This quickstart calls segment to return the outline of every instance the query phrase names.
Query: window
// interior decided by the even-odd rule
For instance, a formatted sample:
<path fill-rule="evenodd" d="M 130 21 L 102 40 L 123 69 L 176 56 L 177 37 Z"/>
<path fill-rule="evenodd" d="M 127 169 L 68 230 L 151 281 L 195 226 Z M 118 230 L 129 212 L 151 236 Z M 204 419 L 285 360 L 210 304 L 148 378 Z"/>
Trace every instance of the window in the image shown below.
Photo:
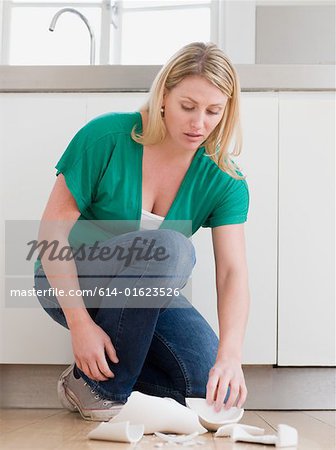
<path fill-rule="evenodd" d="M 197 41 L 210 41 L 210 1 L 158 1 L 125 1 L 120 3 L 119 27 L 114 30 L 114 36 L 119 35 L 115 42 L 120 42 L 120 64 L 161 64 L 177 50 L 188 42 Z M 117 62 L 117 55 L 115 51 L 115 59 Z M 110 58 L 113 60 L 113 51 Z"/>
<path fill-rule="evenodd" d="M 74 8 L 86 17 L 95 35 L 95 64 L 127 64 L 132 65 L 161 64 L 184 44 L 194 41 L 216 41 L 212 25 L 216 16 L 217 0 L 153 0 L 149 1 L 137 0 L 130 1 L 96 0 L 50 1 L 4 0 L 2 10 L 2 40 L 1 63 L 13 65 L 85 65 L 90 63 L 90 35 L 85 23 L 75 14 L 67 12 L 59 16 L 54 32 L 48 31 L 51 21 L 56 12 L 63 8 Z"/>
<path fill-rule="evenodd" d="M 102 6 L 102 0 L 91 1 L 53 2 L 41 2 L 22 0 L 15 1 L 5 0 L 3 7 L 3 31 L 2 64 L 19 65 L 81 65 L 90 63 L 90 37 L 85 23 L 73 14 L 65 13 L 59 17 L 54 32 L 49 32 L 49 27 L 54 14 L 59 10 L 66 7 L 71 7 L 76 9 L 86 16 L 94 31 L 96 39 L 96 62 L 100 51 Z"/>

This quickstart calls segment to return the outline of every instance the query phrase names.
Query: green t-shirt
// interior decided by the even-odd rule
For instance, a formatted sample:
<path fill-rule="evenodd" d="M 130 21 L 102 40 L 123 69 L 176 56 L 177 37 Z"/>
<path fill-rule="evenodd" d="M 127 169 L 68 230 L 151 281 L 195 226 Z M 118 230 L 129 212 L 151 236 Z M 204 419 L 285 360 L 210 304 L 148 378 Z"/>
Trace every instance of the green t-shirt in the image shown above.
<path fill-rule="evenodd" d="M 139 229 L 142 206 L 142 166 L 143 146 L 132 139 L 131 131 L 136 124 L 136 131 L 142 132 L 142 118 L 140 112 L 130 113 L 109 113 L 96 117 L 79 130 L 70 143 L 56 166 L 57 172 L 64 175 L 66 183 L 76 202 L 81 215 L 69 235 L 69 245 L 76 247 L 76 225 L 83 221 L 130 221 L 129 229 L 123 231 L 135 231 Z M 191 232 L 183 229 L 178 229 L 188 237 L 202 227 L 216 227 L 221 225 L 242 223 L 246 221 L 249 207 L 249 197 L 248 186 L 245 180 L 237 180 L 221 170 L 211 158 L 205 154 L 205 147 L 199 147 L 181 184 L 174 200 L 160 228 L 174 228 L 175 221 L 191 221 Z M 106 239 L 111 235 L 102 233 L 101 239 Z M 35 263 L 35 272 L 40 265 L 38 259 Z"/>

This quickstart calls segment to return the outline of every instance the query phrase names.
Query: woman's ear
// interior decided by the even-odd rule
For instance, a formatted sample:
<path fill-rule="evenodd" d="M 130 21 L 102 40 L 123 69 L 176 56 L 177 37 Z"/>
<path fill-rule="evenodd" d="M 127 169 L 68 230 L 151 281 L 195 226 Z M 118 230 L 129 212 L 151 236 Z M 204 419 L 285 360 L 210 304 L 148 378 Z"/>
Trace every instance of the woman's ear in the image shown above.
<path fill-rule="evenodd" d="M 163 96 L 162 101 L 162 106 L 166 105 L 165 104 L 166 96 L 167 96 L 169 91 L 168 90 L 167 88 L 164 88 Z"/>

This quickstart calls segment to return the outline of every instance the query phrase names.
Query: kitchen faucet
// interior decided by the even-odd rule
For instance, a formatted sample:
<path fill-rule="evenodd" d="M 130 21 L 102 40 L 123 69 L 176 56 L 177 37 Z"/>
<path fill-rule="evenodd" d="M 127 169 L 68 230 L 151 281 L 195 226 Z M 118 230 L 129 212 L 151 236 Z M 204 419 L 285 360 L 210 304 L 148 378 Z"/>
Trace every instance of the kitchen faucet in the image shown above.
<path fill-rule="evenodd" d="M 49 27 L 49 31 L 53 32 L 55 28 L 56 23 L 59 17 L 59 16 L 65 12 L 69 12 L 73 13 L 77 15 L 83 20 L 87 27 L 90 35 L 90 44 L 91 42 L 90 51 L 90 64 L 93 65 L 95 64 L 95 37 L 92 29 L 86 17 L 81 13 L 75 9 L 73 8 L 64 8 L 60 10 L 54 15 L 54 16 Z"/>

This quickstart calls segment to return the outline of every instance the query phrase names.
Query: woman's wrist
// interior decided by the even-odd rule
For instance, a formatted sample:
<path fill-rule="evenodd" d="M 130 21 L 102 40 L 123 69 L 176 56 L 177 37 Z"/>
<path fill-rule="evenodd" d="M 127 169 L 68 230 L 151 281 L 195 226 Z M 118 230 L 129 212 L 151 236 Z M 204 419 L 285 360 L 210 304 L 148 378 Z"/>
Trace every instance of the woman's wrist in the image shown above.
<path fill-rule="evenodd" d="M 69 329 L 73 328 L 79 325 L 82 325 L 88 323 L 92 321 L 92 319 L 88 312 L 86 308 L 81 308 L 78 307 L 74 308 L 66 308 L 66 311 L 63 310 Z"/>
<path fill-rule="evenodd" d="M 216 361 L 231 360 L 235 360 L 240 363 L 241 363 L 242 357 L 241 351 L 237 350 L 219 349 L 217 353 L 217 356 Z"/>

